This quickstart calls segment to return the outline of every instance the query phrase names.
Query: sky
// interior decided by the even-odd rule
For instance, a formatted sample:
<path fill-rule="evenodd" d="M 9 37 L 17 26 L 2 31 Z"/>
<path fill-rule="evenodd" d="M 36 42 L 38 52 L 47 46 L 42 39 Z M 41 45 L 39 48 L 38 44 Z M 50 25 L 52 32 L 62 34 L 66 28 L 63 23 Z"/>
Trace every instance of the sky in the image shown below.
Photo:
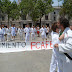
<path fill-rule="evenodd" d="M 53 6 L 58 6 L 58 0 L 53 0 L 54 4 L 53 2 Z M 62 5 L 62 1 L 60 1 L 59 4 L 60 7 Z"/>
<path fill-rule="evenodd" d="M 58 1 L 57 0 L 53 0 L 54 4 L 53 2 L 53 6 L 58 6 Z M 59 4 L 60 7 L 62 5 L 62 1 L 60 1 Z M 16 0 L 14 1 L 18 2 L 18 0 Z M 14 0 L 12 0 L 10 0 L 12 1 Z"/>

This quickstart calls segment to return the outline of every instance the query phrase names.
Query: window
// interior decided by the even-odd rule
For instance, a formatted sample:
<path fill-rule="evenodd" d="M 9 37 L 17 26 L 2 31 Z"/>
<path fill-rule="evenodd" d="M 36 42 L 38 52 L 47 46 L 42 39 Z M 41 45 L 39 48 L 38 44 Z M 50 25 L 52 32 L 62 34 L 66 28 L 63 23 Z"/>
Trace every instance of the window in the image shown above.
<path fill-rule="evenodd" d="M 2 21 L 6 20 L 5 19 L 3 15 L 2 17 Z"/>
<path fill-rule="evenodd" d="M 14 19 L 11 20 L 14 21 Z"/>
<path fill-rule="evenodd" d="M 54 17 L 54 21 L 56 21 L 56 17 Z"/>
<path fill-rule="evenodd" d="M 0 21 L 1 19 L 1 14 L 0 16 Z"/>
<path fill-rule="evenodd" d="M 46 15 L 45 18 L 45 20 L 48 20 L 48 15 Z"/>
<path fill-rule="evenodd" d="M 56 12 L 53 13 L 56 14 Z"/>
<path fill-rule="evenodd" d="M 26 15 L 22 15 L 22 20 L 26 20 Z"/>

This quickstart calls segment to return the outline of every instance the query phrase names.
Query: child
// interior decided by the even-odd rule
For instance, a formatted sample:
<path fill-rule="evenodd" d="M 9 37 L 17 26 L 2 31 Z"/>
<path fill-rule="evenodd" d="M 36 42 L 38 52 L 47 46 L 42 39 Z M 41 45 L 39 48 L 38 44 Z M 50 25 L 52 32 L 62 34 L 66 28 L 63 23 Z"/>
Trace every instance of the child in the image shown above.
<path fill-rule="evenodd" d="M 59 54 L 58 50 L 53 46 L 57 43 L 59 43 L 59 38 L 58 40 L 59 36 L 59 29 L 57 25 L 57 22 L 55 22 L 54 24 L 53 22 L 52 29 L 52 34 L 51 32 L 52 38 L 53 50 L 51 62 L 50 67 L 50 72 L 55 72 L 57 67 L 58 71 L 58 72 L 62 72 L 60 69 L 59 64 L 58 66 L 59 62 Z"/>

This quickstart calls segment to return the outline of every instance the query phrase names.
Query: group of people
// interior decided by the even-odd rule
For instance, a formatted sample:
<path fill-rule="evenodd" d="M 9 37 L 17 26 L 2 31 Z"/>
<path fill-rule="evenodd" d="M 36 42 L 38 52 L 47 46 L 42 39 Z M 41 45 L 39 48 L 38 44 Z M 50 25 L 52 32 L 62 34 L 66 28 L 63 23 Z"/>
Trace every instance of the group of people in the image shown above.
<path fill-rule="evenodd" d="M 0 41 L 6 41 L 7 39 L 7 41 L 11 40 L 11 36 L 13 41 L 14 38 L 15 40 L 16 30 L 15 25 L 12 25 L 11 29 L 8 25 L 7 28 L 3 25 L 0 25 Z"/>
<path fill-rule="evenodd" d="M 44 39 L 48 40 L 46 39 L 49 38 L 49 34 L 50 28 L 46 26 L 45 28 L 44 24 L 41 29 L 39 26 L 35 27 L 34 25 L 31 27 L 28 25 L 25 26 L 25 28 L 22 28 L 20 25 L 18 28 L 14 26 L 16 25 L 14 23 L 11 27 L 7 26 L 7 28 L 3 25 L 0 26 L 0 41 L 8 41 L 15 40 L 15 37 L 19 36 L 20 40 L 24 40 L 25 39 L 25 43 L 26 42 L 30 40 L 30 36 L 32 40 L 35 40 L 36 35 L 38 35 L 39 38 L 40 36 L 40 34 L 44 42 Z M 25 38 L 24 38 L 24 37 L 25 37 Z"/>
<path fill-rule="evenodd" d="M 69 21 L 65 18 L 60 18 L 58 22 L 54 22 L 51 28 L 52 30 L 51 37 L 52 35 L 52 38 L 53 50 L 52 57 L 50 67 L 50 72 L 56 72 L 56 68 L 57 70 L 57 72 L 72 72 L 72 26 L 70 26 Z"/>

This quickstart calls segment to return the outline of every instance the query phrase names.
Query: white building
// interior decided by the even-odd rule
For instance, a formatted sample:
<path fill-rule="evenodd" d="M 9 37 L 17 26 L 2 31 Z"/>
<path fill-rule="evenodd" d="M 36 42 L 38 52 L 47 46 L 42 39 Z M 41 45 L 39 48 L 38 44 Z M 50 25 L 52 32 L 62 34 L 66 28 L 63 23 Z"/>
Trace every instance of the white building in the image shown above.
<path fill-rule="evenodd" d="M 51 26 L 51 25 L 53 22 L 58 20 L 60 16 L 59 17 L 60 7 L 56 7 L 58 6 L 54 7 L 55 10 L 52 12 L 48 14 L 43 16 L 41 20 L 42 20 L 41 25 L 40 25 L 40 21 L 36 22 L 38 23 L 36 24 L 40 26 L 45 25 Z M 12 24 L 16 24 L 16 26 L 20 26 L 25 27 L 26 24 L 29 24 L 30 26 L 34 25 L 32 19 L 31 21 L 31 17 L 27 15 L 28 16 L 23 16 L 18 19 L 20 20 L 14 20 L 13 22 L 11 18 L 10 21 L 10 26 Z M 2 23 L 3 24 L 7 25 L 8 24 L 7 15 L 1 17 L 3 18 L 1 19 Z"/>

